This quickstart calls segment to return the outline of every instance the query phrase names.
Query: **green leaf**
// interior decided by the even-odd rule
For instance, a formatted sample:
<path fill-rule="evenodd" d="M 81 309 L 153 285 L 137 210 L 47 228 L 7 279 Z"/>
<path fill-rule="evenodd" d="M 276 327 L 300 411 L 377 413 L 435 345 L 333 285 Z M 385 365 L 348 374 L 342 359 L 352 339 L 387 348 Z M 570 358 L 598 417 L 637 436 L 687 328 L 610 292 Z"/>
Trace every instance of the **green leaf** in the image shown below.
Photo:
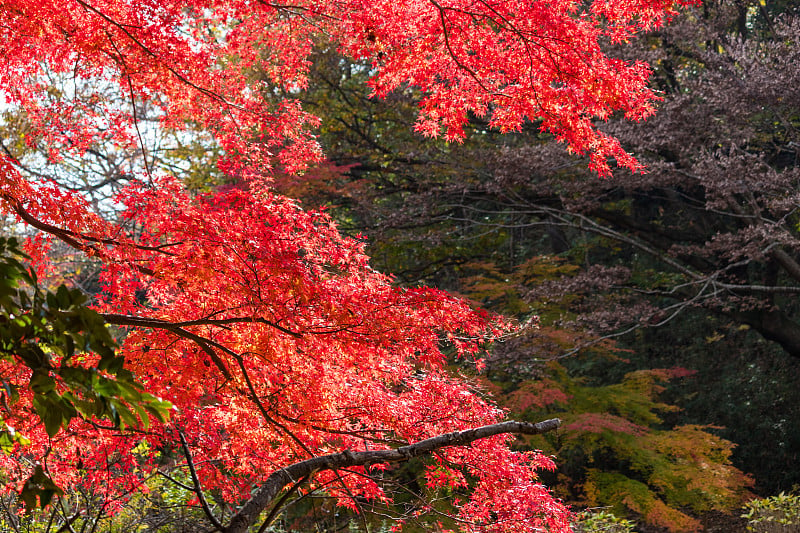
<path fill-rule="evenodd" d="M 48 292 L 45 297 L 47 306 L 51 309 L 57 309 L 58 307 L 58 301 L 54 293 Z"/>
<path fill-rule="evenodd" d="M 33 473 L 24 484 L 19 497 L 24 501 L 26 512 L 30 512 L 37 507 L 37 496 L 42 508 L 48 505 L 56 495 L 60 496 L 64 494 L 63 492 L 44 471 L 41 465 L 37 465 Z"/>
<path fill-rule="evenodd" d="M 139 421 L 132 411 L 122 402 L 117 400 L 111 400 L 111 404 L 115 406 L 118 413 L 123 424 L 129 427 L 136 427 L 139 425 Z"/>
<path fill-rule="evenodd" d="M 133 403 L 132 406 L 141 422 L 142 427 L 145 431 L 149 430 L 150 424 L 150 419 L 147 413 L 147 411 L 143 406 L 138 403 Z"/>
<path fill-rule="evenodd" d="M 109 398 L 115 397 L 120 394 L 121 387 L 118 383 L 105 377 L 99 376 L 94 386 L 95 393 L 101 396 Z"/>
<path fill-rule="evenodd" d="M 58 288 L 56 294 L 59 309 L 68 309 L 71 304 L 71 297 L 70 292 L 66 285 L 61 284 Z"/>
<path fill-rule="evenodd" d="M 36 369 L 32 375 L 30 381 L 30 386 L 34 393 L 44 395 L 54 390 L 55 388 L 55 380 L 50 376 L 48 371 L 41 369 Z"/>
<path fill-rule="evenodd" d="M 37 394 L 33 399 L 33 405 L 39 417 L 45 425 L 46 431 L 50 437 L 55 436 L 61 426 L 63 418 L 60 405 L 49 398 Z"/>

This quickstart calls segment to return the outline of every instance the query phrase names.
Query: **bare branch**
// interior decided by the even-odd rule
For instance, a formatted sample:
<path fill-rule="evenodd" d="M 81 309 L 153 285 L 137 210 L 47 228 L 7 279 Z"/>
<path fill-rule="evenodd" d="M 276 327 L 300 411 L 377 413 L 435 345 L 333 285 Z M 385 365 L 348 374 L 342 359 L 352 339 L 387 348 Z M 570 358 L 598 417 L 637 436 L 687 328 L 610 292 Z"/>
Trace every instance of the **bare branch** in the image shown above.
<path fill-rule="evenodd" d="M 771 251 L 771 255 L 784 269 L 793 279 L 800 281 L 800 265 L 786 252 L 780 248 L 776 247 Z"/>

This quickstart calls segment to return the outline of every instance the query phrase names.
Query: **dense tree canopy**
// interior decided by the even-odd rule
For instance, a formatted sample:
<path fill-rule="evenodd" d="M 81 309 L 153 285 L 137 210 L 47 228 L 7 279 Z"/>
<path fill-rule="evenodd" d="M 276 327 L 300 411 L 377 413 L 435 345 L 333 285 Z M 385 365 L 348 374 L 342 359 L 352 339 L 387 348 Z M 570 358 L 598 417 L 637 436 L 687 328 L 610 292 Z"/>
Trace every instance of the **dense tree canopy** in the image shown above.
<path fill-rule="evenodd" d="M 426 467 L 426 494 L 435 500 L 437 490 L 461 492 L 441 520 L 468 531 L 568 531 L 568 510 L 539 483 L 536 471 L 554 464 L 540 453 L 511 451 L 504 433 L 540 433 L 559 424 L 500 424 L 505 414 L 476 391 L 468 380 L 451 376 L 444 367 L 446 353 L 478 361 L 486 341 L 508 330 L 508 324 L 441 292 L 424 288 L 400 289 L 370 266 L 360 239 L 343 237 L 325 213 L 308 211 L 270 189 L 272 171 L 296 174 L 322 158 L 313 131 L 319 120 L 300 105 L 314 46 L 333 48 L 365 63 L 373 93 L 382 97 L 397 89 L 419 91 L 418 133 L 458 141 L 469 113 L 501 131 L 518 130 L 529 119 L 590 159 L 589 167 L 607 175 L 610 161 L 636 171 L 640 166 L 613 137 L 599 131 L 593 121 L 618 113 L 636 121 L 652 113 L 653 92 L 646 86 L 649 70 L 643 63 L 617 59 L 602 52 L 601 43 L 622 43 L 637 32 L 661 25 L 674 9 L 673 1 L 517 2 L 513 1 L 301 2 L 290 6 L 261 1 L 180 2 L 108 1 L 2 1 L 0 92 L 4 100 L 4 155 L 0 156 L 0 203 L 17 231 L 22 223 L 40 232 L 26 243 L 26 253 L 42 279 L 55 270 L 47 250 L 56 239 L 102 267 L 92 306 L 108 324 L 119 327 L 117 350 L 77 293 L 62 287 L 28 310 L 25 287 L 16 286 L 5 320 L 18 325 L 5 340 L 0 376 L 5 390 L 3 480 L 43 504 L 64 489 L 91 493 L 105 510 L 121 504 L 164 459 L 176 456 L 213 528 L 243 532 L 272 504 L 267 523 L 285 500 L 273 501 L 284 487 L 323 492 L 354 508 L 366 500 L 390 502 L 393 495 L 382 482 L 387 463 L 437 451 Z M 227 184 L 191 194 L 188 189 L 199 162 L 214 165 Z M 63 346 L 57 338 L 27 359 L 26 323 L 36 337 L 67 335 Z M 424 501 L 399 510 L 398 528 L 434 509 Z M 16 276 L 39 293 L 33 272 Z M 11 248 L 8 265 L 17 265 L 21 252 Z M 50 317 L 58 306 L 71 320 Z M 164 401 L 174 406 L 167 421 Z"/>
<path fill-rule="evenodd" d="M 357 82 L 362 73 L 333 58 L 315 63 L 317 84 L 307 93 L 307 108 L 334 100 L 337 115 L 324 120 L 321 128 L 333 160 L 347 169 L 335 180 L 300 182 L 286 178 L 284 186 L 313 202 L 333 204 L 343 223 L 371 235 L 373 257 L 407 283 L 426 282 L 470 295 L 488 307 L 522 315 L 538 314 L 544 327 L 535 333 L 539 342 L 507 343 L 488 362 L 537 379 L 537 361 L 606 349 L 614 339 L 633 351 L 622 356 L 641 368 L 680 365 L 699 371 L 682 382 L 684 414 L 668 419 L 727 426 L 713 430 L 738 444 L 733 453 L 736 465 L 755 475 L 757 489 L 769 493 L 790 489 L 798 480 L 793 464 L 800 444 L 800 434 L 789 421 L 798 417 L 795 331 L 798 323 L 796 264 L 800 258 L 797 245 L 798 69 L 797 10 L 792 2 L 705 2 L 665 28 L 646 35 L 624 50 L 633 57 L 646 57 L 655 68 L 654 82 L 664 95 L 657 118 L 640 125 L 611 120 L 603 129 L 620 137 L 649 168 L 643 175 L 618 171 L 611 180 L 599 180 L 586 170 L 586 160 L 567 154 L 533 126 L 513 135 L 497 136 L 475 116 L 466 142 L 459 146 L 431 143 L 420 149 L 403 131 L 403 106 L 413 107 L 414 93 L 396 95 L 390 103 L 369 101 Z M 616 384 L 632 367 L 599 363 L 596 354 L 566 365 L 586 378 Z"/>

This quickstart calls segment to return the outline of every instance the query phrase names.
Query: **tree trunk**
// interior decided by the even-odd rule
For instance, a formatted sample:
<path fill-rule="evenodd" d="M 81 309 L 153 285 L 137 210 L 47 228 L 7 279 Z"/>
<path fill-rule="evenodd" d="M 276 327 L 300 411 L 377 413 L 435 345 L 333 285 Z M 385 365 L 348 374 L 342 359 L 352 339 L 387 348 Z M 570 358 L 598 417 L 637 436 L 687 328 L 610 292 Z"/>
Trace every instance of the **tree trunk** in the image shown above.
<path fill-rule="evenodd" d="M 748 325 L 761 334 L 764 338 L 778 343 L 789 356 L 800 358 L 800 324 L 792 320 L 784 313 L 778 310 L 770 311 L 764 310 L 760 311 L 759 310 L 741 313 L 732 313 L 732 316 L 739 321 Z"/>

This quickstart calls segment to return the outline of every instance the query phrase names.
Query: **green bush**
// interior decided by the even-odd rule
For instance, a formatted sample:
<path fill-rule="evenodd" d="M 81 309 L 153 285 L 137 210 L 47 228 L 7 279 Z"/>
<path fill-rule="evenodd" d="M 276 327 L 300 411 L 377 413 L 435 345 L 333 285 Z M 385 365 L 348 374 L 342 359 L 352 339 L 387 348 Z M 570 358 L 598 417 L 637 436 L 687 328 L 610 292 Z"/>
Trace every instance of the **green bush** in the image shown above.
<path fill-rule="evenodd" d="M 745 507 L 745 513 L 741 516 L 748 520 L 748 530 L 760 533 L 800 533 L 800 495 L 786 494 L 782 492 L 780 494 L 768 498 L 753 500 L 747 503 Z"/>
<path fill-rule="evenodd" d="M 611 513 L 602 510 L 594 511 L 587 510 L 578 514 L 576 519 L 572 524 L 572 528 L 575 533 L 634 533 L 634 523 L 626 519 L 617 517 Z"/>

